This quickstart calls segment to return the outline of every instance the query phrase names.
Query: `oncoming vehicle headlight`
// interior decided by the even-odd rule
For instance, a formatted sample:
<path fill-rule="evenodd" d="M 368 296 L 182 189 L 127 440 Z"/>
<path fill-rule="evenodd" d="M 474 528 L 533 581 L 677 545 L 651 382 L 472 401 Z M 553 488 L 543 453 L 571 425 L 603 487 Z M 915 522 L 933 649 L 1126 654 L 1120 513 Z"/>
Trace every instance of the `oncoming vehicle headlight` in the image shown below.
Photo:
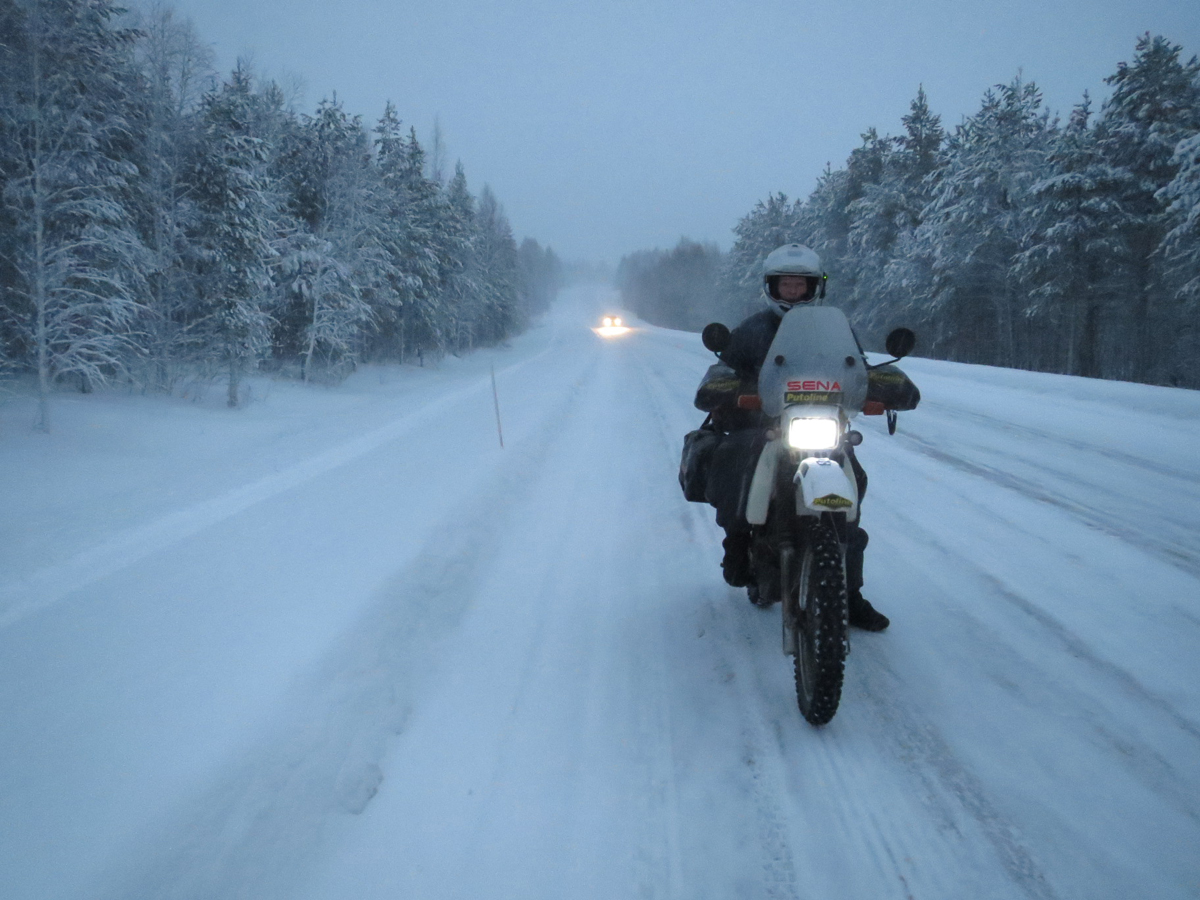
<path fill-rule="evenodd" d="M 612 327 L 614 324 L 612 317 L 605 316 L 602 321 L 602 327 Z"/>
<path fill-rule="evenodd" d="M 827 417 L 811 418 L 796 417 L 790 419 L 788 430 L 788 445 L 794 449 L 815 450 L 831 450 L 837 447 L 840 437 L 840 427 L 837 419 Z"/>

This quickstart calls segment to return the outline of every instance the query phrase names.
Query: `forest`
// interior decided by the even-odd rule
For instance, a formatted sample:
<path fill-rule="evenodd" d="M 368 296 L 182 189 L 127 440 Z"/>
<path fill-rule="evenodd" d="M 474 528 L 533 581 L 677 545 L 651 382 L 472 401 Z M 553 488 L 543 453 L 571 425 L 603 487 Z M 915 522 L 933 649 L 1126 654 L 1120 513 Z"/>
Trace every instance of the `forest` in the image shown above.
<path fill-rule="evenodd" d="M 229 407 L 244 402 L 243 379 L 260 370 L 305 380 L 337 381 L 364 361 L 423 362 L 505 341 L 549 305 L 563 274 L 555 252 L 527 238 L 518 246 L 500 203 L 487 186 L 472 195 L 461 162 L 447 174 L 439 129 L 427 151 L 390 102 L 373 124 L 347 112 L 336 96 L 322 100 L 312 113 L 299 112 L 286 89 L 241 63 L 224 78 L 213 73 L 211 48 L 166 6 L 144 14 L 121 9 L 108 0 L 0 0 L 0 377 L 35 380 L 39 398 L 38 429 L 49 430 L 51 393 L 66 388 L 88 391 L 112 382 L 168 393 L 185 377 L 226 381 Z"/>
<path fill-rule="evenodd" d="M 1112 92 L 1096 112 L 1086 94 L 1063 122 L 1046 110 L 1037 84 L 1019 78 L 985 91 L 979 111 L 948 131 L 920 88 L 896 137 L 869 128 L 842 168 L 825 170 L 809 197 L 791 202 L 783 193 L 767 197 L 737 222 L 730 253 L 698 252 L 686 238 L 674 251 L 646 251 L 623 258 L 617 279 L 632 310 L 657 324 L 696 329 L 701 308 L 732 324 L 761 306 L 761 261 L 770 250 L 789 242 L 805 243 L 819 252 L 830 278 L 829 299 L 847 312 L 867 347 L 880 350 L 887 330 L 901 323 L 917 330 L 919 356 L 1093 377 L 1199 388 L 1200 371 L 1200 63 L 1161 35 L 1138 38 L 1132 61 L 1120 63 L 1106 80 Z M 698 282 L 718 272 L 719 286 L 667 294 L 656 286 L 692 284 L 677 271 L 687 258 Z"/>

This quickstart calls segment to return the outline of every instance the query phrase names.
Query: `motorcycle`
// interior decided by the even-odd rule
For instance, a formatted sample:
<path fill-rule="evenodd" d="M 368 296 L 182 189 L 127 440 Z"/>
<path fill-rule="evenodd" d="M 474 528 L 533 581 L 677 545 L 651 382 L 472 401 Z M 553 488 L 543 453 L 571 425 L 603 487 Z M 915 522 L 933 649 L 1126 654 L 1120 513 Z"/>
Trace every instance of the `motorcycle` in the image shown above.
<path fill-rule="evenodd" d="M 843 312 L 836 307 L 793 308 L 784 315 L 759 373 L 757 395 L 740 394 L 735 402 L 740 409 L 761 409 L 767 423 L 764 443 L 746 495 L 745 517 L 751 528 L 752 583 L 747 588 L 750 600 L 762 608 L 781 602 L 783 652 L 793 658 L 798 705 L 806 720 L 817 727 L 831 721 L 840 702 L 846 656 L 849 651 L 846 564 L 848 529 L 858 521 L 860 499 L 848 448 L 861 444 L 862 434 L 849 426 L 856 415 L 887 413 L 889 433 L 895 433 L 897 408 L 914 408 L 917 400 L 905 401 L 905 384 L 919 400 L 915 386 L 892 364 L 912 352 L 916 336 L 907 328 L 891 331 L 885 344 L 893 360 L 869 366 Z M 704 329 L 702 342 L 719 357 L 730 341 L 730 331 L 723 325 L 715 322 Z"/>

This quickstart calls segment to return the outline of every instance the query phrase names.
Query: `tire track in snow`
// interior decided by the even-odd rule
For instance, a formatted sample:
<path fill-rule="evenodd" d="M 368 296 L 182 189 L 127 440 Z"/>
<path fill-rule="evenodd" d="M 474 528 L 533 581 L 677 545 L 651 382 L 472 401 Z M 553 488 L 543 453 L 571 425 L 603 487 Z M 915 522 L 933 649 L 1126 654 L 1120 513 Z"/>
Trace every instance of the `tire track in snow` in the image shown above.
<path fill-rule="evenodd" d="M 742 731 L 746 763 L 751 772 L 752 793 L 763 860 L 764 879 L 768 897 L 797 897 L 799 890 L 796 862 L 790 848 L 796 842 L 778 798 L 790 797 L 783 729 L 807 727 L 797 710 L 793 720 L 774 720 L 778 740 L 773 745 L 764 726 L 773 719 L 764 702 L 769 690 L 758 678 L 751 679 L 745 666 L 738 671 L 723 654 L 720 661 L 741 697 Z M 805 740 L 805 771 L 833 789 L 825 793 L 839 798 L 834 809 L 846 841 L 859 844 L 861 850 L 847 855 L 856 860 L 873 859 L 881 883 L 899 884 L 907 898 L 914 897 L 909 879 L 914 873 L 900 861 L 919 858 L 924 848 L 910 822 L 885 819 L 854 785 L 858 779 L 855 766 L 830 727 L 817 734 L 796 736 Z M 910 736 L 916 719 L 907 716 L 904 729 L 893 730 L 896 716 L 880 693 L 869 691 L 874 722 L 882 734 L 908 736 L 907 744 L 924 748 L 915 778 L 923 784 L 931 771 L 949 789 L 959 806 L 978 824 L 1011 882 L 1030 900 L 1054 900 L 1055 894 L 1014 828 L 999 815 L 976 778 L 956 759 L 930 725 Z M 667 385 L 668 379 L 654 361 L 639 357 L 666 442 L 683 421 L 680 404 Z M 754 646 L 752 622 L 763 614 L 744 601 L 736 618 L 740 629 L 740 646 Z M 920 886 L 948 896 L 951 889 L 935 870 Z M 692 503 L 695 512 L 702 516 L 709 507 Z M 848 667 L 859 661 L 861 654 L 848 659 Z M 717 608 L 710 606 L 710 617 L 718 618 Z M 682 430 L 676 440 L 682 445 Z M 778 617 L 778 606 L 770 611 Z"/>
<path fill-rule="evenodd" d="M 764 727 L 766 719 L 759 696 L 750 690 L 750 668 L 739 656 L 726 652 L 731 643 L 727 637 L 718 643 L 715 662 L 723 680 L 731 684 L 736 695 L 743 764 L 748 775 L 762 879 L 763 897 L 773 900 L 799 900 L 802 895 L 792 846 L 797 842 L 779 799 L 787 794 L 782 788 L 785 780 L 781 755 L 772 751 L 773 746 Z M 647 395 L 647 407 L 653 409 L 659 428 L 665 458 L 681 452 L 683 431 L 678 430 L 684 417 L 680 410 L 680 398 L 672 392 L 663 373 L 645 353 L 633 353 L 642 374 L 641 383 Z M 705 605 L 714 632 L 721 632 L 716 623 L 728 618 L 710 599 Z M 689 504 L 694 518 L 702 518 L 715 539 L 716 526 L 703 515 L 709 508 L 702 504 Z"/>
<path fill-rule="evenodd" d="M 1050 504 L 1064 510 L 1088 526 L 1146 551 L 1194 577 L 1200 578 L 1200 555 L 1191 547 L 1182 547 L 1170 541 L 1155 538 L 1151 532 L 1123 526 L 1120 522 L 1114 521 L 1111 515 L 1056 493 L 1019 476 L 951 454 L 933 443 L 910 433 L 898 433 L 905 441 L 927 457 L 1016 492 L 1031 499 Z"/>
<path fill-rule="evenodd" d="M 1200 488 L 1200 480 L 1194 471 L 1185 471 L 1147 458 L 1134 455 L 1111 447 L 1101 446 L 1061 434 L 1039 429 L 1010 420 L 994 417 L 970 408 L 939 401 L 926 401 L 921 404 L 920 410 L 931 409 L 953 419 L 968 419 L 995 430 L 1026 435 L 1039 441 L 1056 443 L 1077 451 L 1095 455 L 1157 475 L 1164 476 L 1183 482 L 1194 488 Z"/>
<path fill-rule="evenodd" d="M 351 441 L 346 442 L 254 482 L 141 525 L 123 531 L 68 560 L 40 570 L 11 583 L 0 585 L 0 630 L 61 601 L 65 597 L 254 506 L 355 461 L 388 444 L 409 435 L 444 415 L 447 405 L 459 403 L 474 394 L 490 391 L 490 380 L 483 380 L 440 396 L 399 419 Z M 529 364 L 548 351 L 542 351 L 530 358 L 501 370 L 503 375 Z"/>
<path fill-rule="evenodd" d="M 1182 714 L 1167 700 L 1144 686 L 1136 676 L 1116 663 L 1101 656 L 1056 618 L 1005 584 L 1003 580 L 968 557 L 957 554 L 939 543 L 936 536 L 915 519 L 893 510 L 892 515 L 903 521 L 909 534 L 926 536 L 925 546 L 947 559 L 946 568 L 957 570 L 969 570 L 996 598 L 1001 599 L 1037 625 L 1043 634 L 1059 647 L 1061 656 L 1077 660 L 1091 670 L 1094 679 L 1109 685 L 1139 709 L 1154 712 L 1163 722 L 1187 736 L 1194 743 L 1196 753 L 1200 757 L 1200 725 Z M 1094 697 L 1057 682 L 1058 703 L 1065 712 L 1086 716 L 1096 734 L 1114 751 L 1114 758 L 1126 761 L 1127 767 L 1143 785 L 1186 816 L 1200 823 L 1200 795 L 1179 786 L 1187 784 L 1168 760 L 1147 742 L 1135 740 L 1130 734 L 1116 735 L 1103 726 L 1106 710 Z M 957 606 L 947 610 L 962 619 L 971 630 L 978 644 L 990 646 L 993 657 L 1003 649 L 983 624 Z M 1012 650 L 1007 670 L 1013 672 L 1027 671 L 1031 661 Z M 1053 682 L 1048 673 L 1039 671 L 1027 679 L 1038 685 Z"/>
<path fill-rule="evenodd" d="M 597 359 L 591 355 L 577 378 L 541 416 L 526 445 L 510 443 L 502 466 L 490 476 L 487 489 L 446 514 L 419 555 L 395 575 L 353 632 L 338 642 L 319 669 L 303 681 L 261 743 L 236 757 L 188 806 L 153 831 L 135 862 L 114 873 L 109 898 L 154 897 L 160 900 L 257 900 L 291 897 L 322 839 L 331 813 L 361 814 L 384 778 L 380 767 L 392 738 L 404 730 L 424 672 L 470 606 L 480 580 L 506 532 L 494 516 L 497 509 L 510 510 L 542 468 L 561 434 L 554 424 L 571 413 Z M 446 401 L 491 387 L 489 383 L 439 398 L 437 415 L 446 415 Z"/>
<path fill-rule="evenodd" d="M 883 726 L 878 733 L 892 746 L 894 758 L 910 760 L 907 764 L 916 778 L 923 779 L 930 772 L 958 805 L 978 826 L 993 849 L 1000 864 L 1013 884 L 1032 900 L 1053 900 L 1056 895 L 1018 829 L 1000 813 L 977 776 L 956 756 L 935 725 L 897 697 L 895 691 L 867 690 L 865 699 L 873 706 L 873 718 Z M 874 679 L 869 669 L 866 678 L 869 686 Z"/>

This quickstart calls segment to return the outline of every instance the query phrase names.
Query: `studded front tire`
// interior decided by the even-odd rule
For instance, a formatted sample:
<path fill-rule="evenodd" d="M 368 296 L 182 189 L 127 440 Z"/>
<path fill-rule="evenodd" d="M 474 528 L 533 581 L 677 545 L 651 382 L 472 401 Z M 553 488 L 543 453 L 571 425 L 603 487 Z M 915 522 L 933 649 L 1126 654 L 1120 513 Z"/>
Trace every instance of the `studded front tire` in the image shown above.
<path fill-rule="evenodd" d="M 799 707 L 806 720 L 815 727 L 828 723 L 836 713 L 840 700 L 847 650 L 848 612 L 843 550 L 833 524 L 823 520 L 808 522 L 794 601 L 797 605 L 797 651 L 794 663 L 795 682 Z"/>

